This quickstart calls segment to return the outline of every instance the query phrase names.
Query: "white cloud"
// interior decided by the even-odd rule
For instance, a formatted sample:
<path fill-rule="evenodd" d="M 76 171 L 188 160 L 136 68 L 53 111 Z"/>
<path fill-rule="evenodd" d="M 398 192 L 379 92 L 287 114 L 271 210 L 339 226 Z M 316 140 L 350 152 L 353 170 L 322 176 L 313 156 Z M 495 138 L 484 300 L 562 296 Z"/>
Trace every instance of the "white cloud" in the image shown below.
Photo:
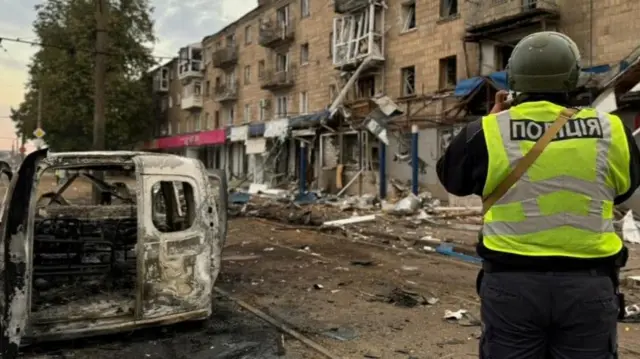
<path fill-rule="evenodd" d="M 187 44 L 200 41 L 204 37 L 214 33 L 230 22 L 234 21 L 258 5 L 256 0 L 150 0 L 155 9 L 154 15 L 156 35 L 159 39 L 154 48 L 154 55 L 168 57 L 177 56 L 178 49 Z M 17 107 L 23 98 L 24 85 L 27 80 L 27 64 L 35 49 L 28 45 L 5 41 L 0 44 L 0 113 L 0 135 L 7 137 L 12 136 L 15 131 L 10 120 L 6 118 L 11 107 Z M 32 23 L 35 18 L 34 6 L 42 1 L 36 0 L 0 0 L 0 37 L 17 38 L 35 41 L 35 37 L 31 30 Z M 0 137 L 0 149 L 10 149 L 12 140 Z"/>

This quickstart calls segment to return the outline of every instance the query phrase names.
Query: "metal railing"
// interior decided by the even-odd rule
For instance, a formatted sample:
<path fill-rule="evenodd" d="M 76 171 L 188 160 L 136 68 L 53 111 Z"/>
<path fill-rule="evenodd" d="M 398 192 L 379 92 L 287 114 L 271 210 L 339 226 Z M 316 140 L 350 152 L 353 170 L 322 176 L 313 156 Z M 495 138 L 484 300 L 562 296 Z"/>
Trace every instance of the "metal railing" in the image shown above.
<path fill-rule="evenodd" d="M 224 67 L 228 65 L 232 65 L 237 63 L 238 59 L 238 46 L 234 44 L 235 45 L 229 45 L 219 49 L 213 52 L 212 57 L 212 62 L 214 67 L 219 68 Z"/>
<path fill-rule="evenodd" d="M 220 84 L 215 87 L 214 92 L 214 97 L 216 101 L 231 101 L 237 99 L 237 85 Z"/>
<path fill-rule="evenodd" d="M 273 69 L 269 70 L 265 70 L 260 77 L 260 85 L 262 89 L 272 89 L 288 87 L 295 85 L 295 68 L 291 68 L 286 70 L 277 70 Z"/>
<path fill-rule="evenodd" d="M 260 25 L 259 36 L 259 45 L 266 47 L 284 42 L 295 40 L 295 19 L 290 17 L 287 21 L 268 20 Z"/>

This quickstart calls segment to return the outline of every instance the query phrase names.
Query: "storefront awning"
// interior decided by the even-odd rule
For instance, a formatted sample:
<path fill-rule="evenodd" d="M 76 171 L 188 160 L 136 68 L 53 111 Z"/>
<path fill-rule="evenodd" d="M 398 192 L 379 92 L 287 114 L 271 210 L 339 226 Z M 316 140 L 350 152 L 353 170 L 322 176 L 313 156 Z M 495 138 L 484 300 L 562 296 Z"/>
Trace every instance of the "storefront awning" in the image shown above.
<path fill-rule="evenodd" d="M 263 135 L 265 131 L 265 123 L 254 123 L 249 125 L 248 132 L 248 137 L 259 137 Z"/>
<path fill-rule="evenodd" d="M 175 136 L 158 138 L 149 143 L 150 149 L 163 149 L 187 147 L 194 147 L 225 144 L 226 138 L 225 129 L 220 129 L 218 130 L 213 130 L 181 135 Z"/>
<path fill-rule="evenodd" d="M 290 119 L 289 122 L 289 127 L 292 129 L 300 129 L 312 127 L 320 125 L 323 120 L 328 120 L 330 113 L 328 110 L 324 110 L 310 114 L 298 116 Z"/>
<path fill-rule="evenodd" d="M 245 126 L 232 127 L 230 128 L 229 139 L 230 142 L 242 142 L 247 140 L 248 136 L 249 127 L 245 125 Z"/>
<path fill-rule="evenodd" d="M 287 135 L 289 127 L 289 119 L 278 119 L 280 120 L 275 120 L 267 122 L 265 126 L 264 137 L 267 138 L 283 138 Z"/>

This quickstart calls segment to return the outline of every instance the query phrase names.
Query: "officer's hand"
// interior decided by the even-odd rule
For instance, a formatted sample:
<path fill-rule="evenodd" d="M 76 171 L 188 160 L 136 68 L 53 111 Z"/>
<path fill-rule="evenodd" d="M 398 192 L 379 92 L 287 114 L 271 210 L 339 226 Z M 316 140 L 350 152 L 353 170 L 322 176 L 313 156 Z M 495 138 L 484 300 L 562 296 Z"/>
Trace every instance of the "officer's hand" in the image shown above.
<path fill-rule="evenodd" d="M 495 103 L 493 107 L 490 112 L 492 114 L 500 112 L 506 110 L 511 106 L 511 102 L 507 100 L 509 94 L 508 91 L 502 90 L 501 90 L 496 93 L 495 98 Z"/>

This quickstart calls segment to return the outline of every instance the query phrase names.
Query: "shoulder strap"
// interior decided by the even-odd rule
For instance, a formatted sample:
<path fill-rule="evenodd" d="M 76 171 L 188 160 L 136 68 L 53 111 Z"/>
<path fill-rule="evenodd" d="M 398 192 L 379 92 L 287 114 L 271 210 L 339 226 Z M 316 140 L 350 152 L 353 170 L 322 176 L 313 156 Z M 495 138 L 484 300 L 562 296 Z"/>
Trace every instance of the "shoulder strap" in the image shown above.
<path fill-rule="evenodd" d="M 498 200 L 502 198 L 507 191 L 517 182 L 536 160 L 560 130 L 579 110 L 574 108 L 564 108 L 551 126 L 546 130 L 542 136 L 526 154 L 517 163 L 515 167 L 501 183 L 496 187 L 494 191 L 483 200 L 483 214 L 487 212 Z"/>

